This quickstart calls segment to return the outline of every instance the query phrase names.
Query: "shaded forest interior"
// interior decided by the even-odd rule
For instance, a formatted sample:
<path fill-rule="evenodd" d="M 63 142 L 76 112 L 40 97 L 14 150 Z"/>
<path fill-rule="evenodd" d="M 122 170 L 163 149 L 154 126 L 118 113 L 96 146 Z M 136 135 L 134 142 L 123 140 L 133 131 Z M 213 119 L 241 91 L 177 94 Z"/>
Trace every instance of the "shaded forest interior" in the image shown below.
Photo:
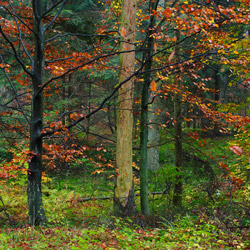
<path fill-rule="evenodd" d="M 50 0 L 0 0 L 0 224 L 0 249 L 161 249 L 248 249 L 250 245 L 249 237 L 250 217 L 249 199 L 250 195 L 250 116 L 249 31 L 250 1 L 181 0 L 177 1 L 163 0 L 147 1 L 137 0 L 110 1 L 88 0 L 84 1 Z"/>

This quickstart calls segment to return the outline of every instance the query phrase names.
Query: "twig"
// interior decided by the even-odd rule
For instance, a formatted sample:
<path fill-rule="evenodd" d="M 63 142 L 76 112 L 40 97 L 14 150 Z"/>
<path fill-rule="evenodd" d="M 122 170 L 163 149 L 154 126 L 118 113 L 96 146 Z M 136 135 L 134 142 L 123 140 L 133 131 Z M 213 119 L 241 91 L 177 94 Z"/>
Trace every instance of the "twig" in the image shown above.
<path fill-rule="evenodd" d="M 77 200 L 80 202 L 84 202 L 92 200 L 104 200 L 113 199 L 113 196 L 108 196 L 104 197 L 93 197 L 81 198 Z M 166 193 L 164 192 L 166 191 L 161 191 L 159 192 L 154 192 L 148 193 L 152 195 L 158 195 Z M 134 194 L 134 196 L 138 196 L 141 194 Z"/>
<path fill-rule="evenodd" d="M 11 220 L 6 208 L 3 200 L 1 196 L 0 195 L 0 200 L 2 204 L 2 209 L 4 212 L 11 226 L 13 224 L 12 220 Z"/>

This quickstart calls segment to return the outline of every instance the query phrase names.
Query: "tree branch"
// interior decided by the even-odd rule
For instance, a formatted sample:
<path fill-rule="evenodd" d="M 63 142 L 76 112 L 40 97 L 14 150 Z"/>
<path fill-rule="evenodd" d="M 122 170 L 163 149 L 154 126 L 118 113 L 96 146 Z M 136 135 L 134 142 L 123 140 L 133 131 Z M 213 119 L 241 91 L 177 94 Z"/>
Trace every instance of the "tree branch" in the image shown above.
<path fill-rule="evenodd" d="M 57 12 L 56 14 L 50 22 L 45 26 L 44 31 L 45 32 L 48 28 L 49 30 L 49 28 L 55 21 L 62 11 L 65 5 L 68 0 L 64 0 L 62 3 L 61 7 L 60 8 Z"/>
<path fill-rule="evenodd" d="M 8 74 L 4 68 L 2 68 L 3 71 L 7 79 L 10 84 L 15 96 L 15 100 L 17 101 L 19 108 L 20 106 L 21 111 L 23 114 L 25 118 L 29 125 L 30 123 L 30 122 L 20 102 L 18 97 L 17 92 L 14 85 L 13 84 Z M 0 55 L 2 62 L 3 64 L 4 62 L 4 61 L 1 55 Z"/>
<path fill-rule="evenodd" d="M 31 71 L 27 69 L 25 64 L 20 58 L 13 43 L 7 36 L 2 29 L 2 27 L 0 24 L 0 33 L 10 46 L 12 50 L 17 61 L 18 61 L 25 72 L 32 77 L 33 75 L 32 71 Z"/>

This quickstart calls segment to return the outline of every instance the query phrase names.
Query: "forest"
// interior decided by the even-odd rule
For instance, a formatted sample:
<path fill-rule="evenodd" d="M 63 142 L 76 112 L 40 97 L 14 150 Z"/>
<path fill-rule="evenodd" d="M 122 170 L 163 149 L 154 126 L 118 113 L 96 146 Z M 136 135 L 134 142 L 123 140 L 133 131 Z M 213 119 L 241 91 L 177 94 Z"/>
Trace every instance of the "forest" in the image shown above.
<path fill-rule="evenodd" d="M 250 0 L 42 0 L 0 0 L 0 249 L 227 249 L 250 249 L 250 36 Z"/>

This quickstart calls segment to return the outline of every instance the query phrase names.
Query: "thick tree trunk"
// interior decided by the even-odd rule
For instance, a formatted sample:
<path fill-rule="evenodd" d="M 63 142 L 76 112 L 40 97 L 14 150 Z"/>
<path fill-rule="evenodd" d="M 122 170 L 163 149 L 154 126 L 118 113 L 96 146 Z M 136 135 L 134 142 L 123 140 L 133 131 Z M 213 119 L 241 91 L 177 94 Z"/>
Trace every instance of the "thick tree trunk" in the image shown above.
<path fill-rule="evenodd" d="M 132 79 L 121 86 L 119 90 L 117 121 L 117 130 L 116 165 L 118 172 L 115 189 L 114 198 L 114 214 L 117 216 L 130 216 L 135 214 L 135 208 L 133 184 L 132 161 L 132 141 L 133 119 L 133 112 L 132 108 L 133 104 L 133 90 L 134 80 Z M 121 51 L 134 50 L 136 22 L 136 0 L 124 0 L 123 2 L 121 24 L 121 33 L 124 41 L 121 45 Z M 128 78 L 134 71 L 135 63 L 135 52 L 131 52 L 127 53 L 122 53 L 120 57 L 120 77 L 119 81 L 121 82 Z"/>
<path fill-rule="evenodd" d="M 32 82 L 33 89 L 33 93 L 31 113 L 30 136 L 30 146 L 31 160 L 29 164 L 28 179 L 28 184 L 27 193 L 28 197 L 29 217 L 29 223 L 32 225 L 43 225 L 46 221 L 45 215 L 42 202 L 41 184 L 42 168 L 42 162 L 41 158 L 42 152 L 42 141 L 41 132 L 43 124 L 43 99 L 42 92 L 39 91 L 42 85 L 42 80 L 44 60 L 44 40 L 42 23 L 39 17 L 41 14 L 41 0 L 33 0 L 34 22 L 34 29 L 35 49 L 34 64 Z"/>

